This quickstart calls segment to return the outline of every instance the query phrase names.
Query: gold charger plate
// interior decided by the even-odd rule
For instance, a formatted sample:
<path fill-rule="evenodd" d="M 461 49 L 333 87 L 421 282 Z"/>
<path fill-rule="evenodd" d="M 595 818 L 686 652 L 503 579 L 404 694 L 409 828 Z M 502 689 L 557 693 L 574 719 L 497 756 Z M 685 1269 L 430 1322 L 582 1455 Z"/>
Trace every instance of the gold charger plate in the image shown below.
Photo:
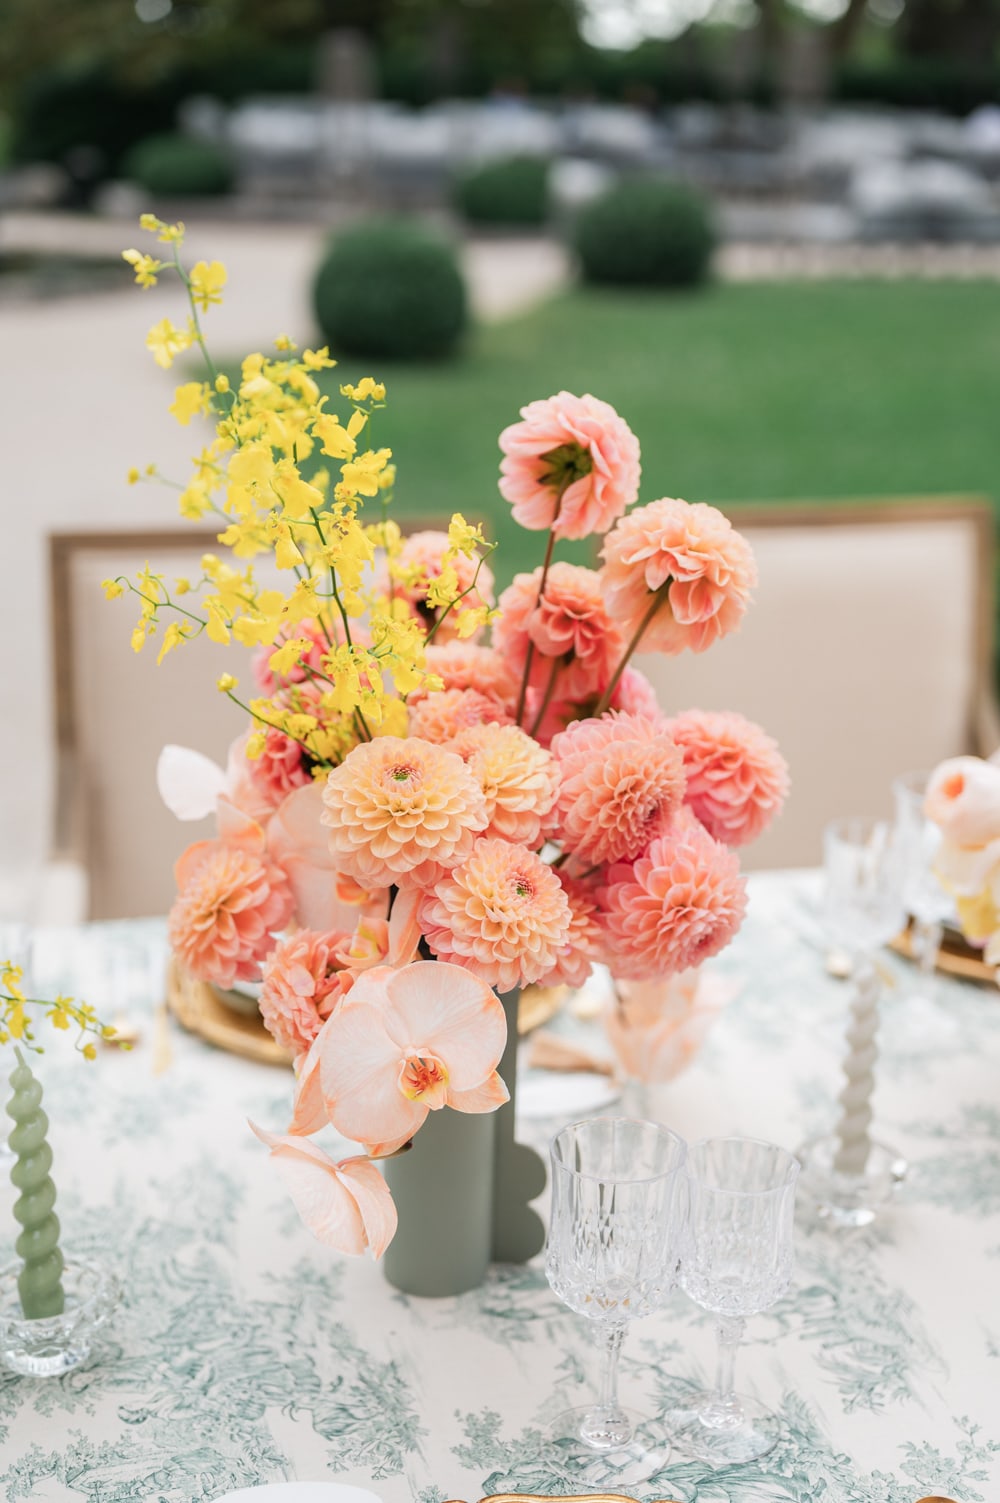
<path fill-rule="evenodd" d="M 243 1013 L 226 1004 L 217 990 L 210 984 L 195 980 L 184 970 L 175 957 L 171 957 L 167 978 L 167 1006 L 184 1028 L 222 1049 L 260 1063 L 288 1067 L 292 1062 L 292 1054 L 278 1045 L 265 1027 L 259 1014 Z"/>
<path fill-rule="evenodd" d="M 167 1006 L 184 1028 L 220 1048 L 260 1063 L 283 1066 L 291 1065 L 293 1055 L 275 1042 L 258 1013 L 229 1005 L 220 991 L 208 983 L 196 981 L 184 970 L 175 957 L 171 957 L 167 978 Z M 528 986 L 521 992 L 518 1011 L 518 1034 L 523 1036 L 546 1023 L 557 1013 L 569 995 L 569 987 Z"/>
<path fill-rule="evenodd" d="M 938 971 L 957 978 L 997 986 L 997 968 L 986 963 L 982 957 L 982 952 L 969 945 L 957 931 L 946 928 L 935 966 Z M 913 959 L 910 931 L 909 927 L 888 946 L 897 953 L 909 959 Z"/>

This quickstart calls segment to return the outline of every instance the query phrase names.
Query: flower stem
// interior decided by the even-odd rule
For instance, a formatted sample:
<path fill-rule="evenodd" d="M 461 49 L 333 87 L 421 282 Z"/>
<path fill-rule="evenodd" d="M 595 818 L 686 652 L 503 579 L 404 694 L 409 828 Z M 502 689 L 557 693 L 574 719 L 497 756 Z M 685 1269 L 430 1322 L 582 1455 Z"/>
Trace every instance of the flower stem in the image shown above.
<path fill-rule="evenodd" d="M 541 572 L 538 595 L 534 609 L 536 612 L 542 603 L 556 538 L 556 528 L 564 495 L 572 482 L 573 477 L 569 476 L 557 493 L 556 503 Z M 534 652 L 534 643 L 529 636 L 527 652 L 515 717 L 515 723 L 520 726 L 522 718 Z"/>
<path fill-rule="evenodd" d="M 556 682 L 563 665 L 563 659 L 559 657 L 553 659 L 549 677 L 539 709 L 529 733 L 531 737 L 536 737 L 554 693 Z"/>
<path fill-rule="evenodd" d="M 601 716 L 607 709 L 624 671 L 627 666 L 648 626 L 658 612 L 665 599 L 663 589 L 652 596 L 649 604 L 619 663 L 611 680 L 593 713 L 594 718 Z"/>

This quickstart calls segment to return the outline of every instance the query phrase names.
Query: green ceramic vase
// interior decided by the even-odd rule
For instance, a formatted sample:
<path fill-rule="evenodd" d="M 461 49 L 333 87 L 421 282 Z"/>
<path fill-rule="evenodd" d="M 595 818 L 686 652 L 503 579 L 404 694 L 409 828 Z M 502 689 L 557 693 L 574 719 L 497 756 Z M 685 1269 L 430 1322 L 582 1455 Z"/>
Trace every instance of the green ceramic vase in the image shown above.
<path fill-rule="evenodd" d="M 501 996 L 508 1022 L 508 1041 L 499 1069 L 510 1093 L 510 1101 L 493 1114 L 462 1114 L 446 1108 L 431 1113 L 407 1152 L 385 1163 L 385 1176 L 397 1207 L 400 1224 L 383 1260 L 384 1275 L 392 1285 L 407 1294 L 428 1296 L 457 1295 L 481 1284 L 491 1261 L 524 1262 L 540 1250 L 544 1242 L 544 1223 L 526 1203 L 545 1188 L 545 1167 L 537 1153 L 514 1140 L 518 992 Z"/>

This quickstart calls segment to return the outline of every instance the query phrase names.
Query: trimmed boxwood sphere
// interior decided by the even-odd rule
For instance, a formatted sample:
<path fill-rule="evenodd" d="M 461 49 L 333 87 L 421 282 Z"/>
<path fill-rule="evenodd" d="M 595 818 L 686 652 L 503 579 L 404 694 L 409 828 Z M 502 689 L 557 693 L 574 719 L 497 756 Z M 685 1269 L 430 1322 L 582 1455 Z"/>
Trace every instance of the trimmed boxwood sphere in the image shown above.
<path fill-rule="evenodd" d="M 470 169 L 457 178 L 453 191 L 455 206 L 468 221 L 475 223 L 520 226 L 536 226 L 545 223 L 549 212 L 549 162 L 537 157 L 513 156 L 493 161 Z"/>
<path fill-rule="evenodd" d="M 438 357 L 450 353 L 465 329 L 467 318 L 466 288 L 453 251 L 444 242 L 409 222 L 375 221 L 346 231 L 333 242 L 319 268 L 314 285 L 314 308 L 324 337 L 336 352 L 367 357 L 408 358 Z"/>
<path fill-rule="evenodd" d="M 684 186 L 655 180 L 623 181 L 585 207 L 576 220 L 574 239 L 585 280 L 593 283 L 652 286 L 692 286 L 707 279 L 716 236 L 708 206 L 700 196 Z"/>
<path fill-rule="evenodd" d="M 227 156 L 211 143 L 175 134 L 163 134 L 145 138 L 129 150 L 123 162 L 122 175 L 137 183 L 152 195 L 185 197 L 224 195 L 231 191 L 234 179 L 233 167 Z"/>

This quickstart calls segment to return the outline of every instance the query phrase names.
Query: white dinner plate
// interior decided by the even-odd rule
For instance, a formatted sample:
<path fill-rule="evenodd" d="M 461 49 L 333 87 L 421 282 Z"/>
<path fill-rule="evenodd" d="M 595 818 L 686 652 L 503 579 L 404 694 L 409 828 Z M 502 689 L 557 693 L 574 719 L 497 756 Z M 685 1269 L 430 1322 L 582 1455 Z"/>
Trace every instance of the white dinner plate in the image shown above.
<path fill-rule="evenodd" d="M 589 1072 L 565 1073 L 539 1071 L 526 1072 L 518 1081 L 516 1108 L 518 1114 L 526 1119 L 580 1118 L 597 1113 L 605 1109 L 621 1097 L 621 1086 L 609 1077 Z"/>
<path fill-rule="evenodd" d="M 307 1482 L 292 1481 L 267 1484 L 242 1489 L 220 1496 L 214 1503 L 382 1503 L 377 1495 L 366 1489 L 350 1485 L 333 1482 Z"/>

